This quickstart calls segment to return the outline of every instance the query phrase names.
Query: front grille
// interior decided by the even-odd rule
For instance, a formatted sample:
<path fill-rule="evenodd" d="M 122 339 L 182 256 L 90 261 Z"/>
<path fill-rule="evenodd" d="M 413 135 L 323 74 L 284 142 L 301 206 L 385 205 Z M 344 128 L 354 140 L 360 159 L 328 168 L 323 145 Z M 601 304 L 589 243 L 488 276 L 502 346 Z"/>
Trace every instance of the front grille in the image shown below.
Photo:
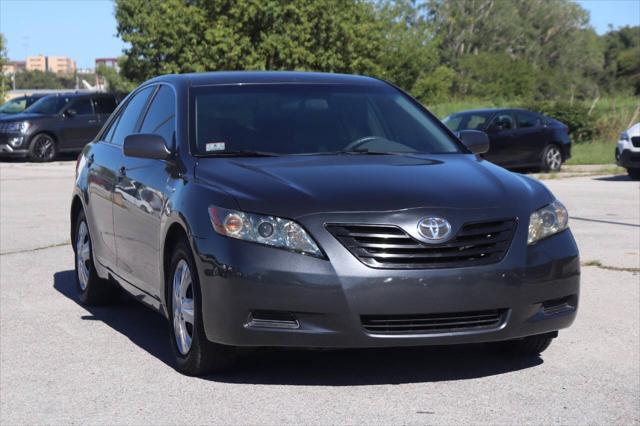
<path fill-rule="evenodd" d="M 506 313 L 506 309 L 470 312 L 415 315 L 369 315 L 361 316 L 361 322 L 364 329 L 373 334 L 425 334 L 459 332 L 474 330 L 494 329 L 502 324 Z"/>
<path fill-rule="evenodd" d="M 636 136 L 631 138 L 632 145 L 635 147 L 640 147 L 640 136 Z"/>
<path fill-rule="evenodd" d="M 516 220 L 511 219 L 484 222 L 466 223 L 454 238 L 444 243 L 436 244 L 427 244 L 413 238 L 400 228 L 392 225 L 328 224 L 327 228 L 353 255 L 366 265 L 374 268 L 393 269 L 422 269 L 464 267 L 490 264 L 500 261 L 505 255 L 510 245 L 516 226 Z"/>

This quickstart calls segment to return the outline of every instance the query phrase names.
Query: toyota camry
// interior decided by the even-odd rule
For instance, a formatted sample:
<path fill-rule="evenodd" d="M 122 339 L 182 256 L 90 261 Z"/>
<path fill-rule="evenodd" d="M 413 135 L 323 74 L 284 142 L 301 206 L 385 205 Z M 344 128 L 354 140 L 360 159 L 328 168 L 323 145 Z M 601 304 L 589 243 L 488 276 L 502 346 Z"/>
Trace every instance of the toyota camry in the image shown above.
<path fill-rule="evenodd" d="M 116 301 L 121 288 L 166 317 L 177 370 L 186 374 L 199 375 L 229 368 L 241 347 L 366 348 L 497 342 L 512 354 L 538 356 L 561 330 L 571 325 L 577 313 L 580 271 L 577 245 L 569 229 L 567 210 L 541 182 L 508 171 L 479 157 L 490 148 L 487 135 L 474 129 L 453 133 L 419 103 L 393 85 L 374 78 L 333 74 L 281 72 L 223 72 L 162 76 L 144 83 L 121 103 L 95 138 L 78 157 L 70 215 L 79 299 L 88 306 Z"/>

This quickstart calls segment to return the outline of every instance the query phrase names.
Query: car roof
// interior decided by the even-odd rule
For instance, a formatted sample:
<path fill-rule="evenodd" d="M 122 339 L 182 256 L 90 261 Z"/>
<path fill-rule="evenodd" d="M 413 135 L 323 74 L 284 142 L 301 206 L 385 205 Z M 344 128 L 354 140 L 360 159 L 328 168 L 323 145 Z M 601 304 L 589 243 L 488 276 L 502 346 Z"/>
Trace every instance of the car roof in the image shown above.
<path fill-rule="evenodd" d="M 482 108 L 480 109 L 472 109 L 460 111 L 451 114 L 451 115 L 456 114 L 479 113 L 494 113 L 510 111 L 520 111 L 529 113 L 538 114 L 538 113 L 528 110 L 520 108 Z"/>
<path fill-rule="evenodd" d="M 279 71 L 223 71 L 221 72 L 189 73 L 190 74 L 170 74 L 157 77 L 148 81 L 148 83 L 157 82 L 163 82 L 186 83 L 190 86 L 200 86 L 230 84 L 283 84 L 290 83 L 313 84 L 346 84 L 380 86 L 386 85 L 384 81 L 374 78 L 365 76 L 342 74 L 311 72 Z"/>
<path fill-rule="evenodd" d="M 46 94 L 42 97 L 47 96 L 57 96 L 62 97 L 75 98 L 93 96 L 117 96 L 113 93 L 91 92 L 63 92 L 59 93 L 54 93 Z"/>

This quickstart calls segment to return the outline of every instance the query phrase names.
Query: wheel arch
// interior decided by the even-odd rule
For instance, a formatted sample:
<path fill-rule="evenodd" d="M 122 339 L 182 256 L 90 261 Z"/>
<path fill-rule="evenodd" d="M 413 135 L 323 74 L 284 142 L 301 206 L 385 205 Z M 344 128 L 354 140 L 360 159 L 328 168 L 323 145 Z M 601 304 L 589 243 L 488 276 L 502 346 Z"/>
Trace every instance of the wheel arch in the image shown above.
<path fill-rule="evenodd" d="M 162 290 L 161 294 L 163 299 L 162 304 L 165 314 L 168 318 L 167 306 L 168 294 L 169 289 L 166 284 L 166 278 L 169 272 L 170 263 L 173 249 L 179 241 L 183 240 L 186 241 L 190 248 L 192 247 L 187 227 L 178 221 L 174 221 L 168 228 L 163 241 L 162 250 L 161 267 L 162 277 Z"/>
<path fill-rule="evenodd" d="M 75 242 L 76 223 L 79 213 L 85 208 L 79 195 L 75 194 L 72 201 L 71 205 L 70 214 L 70 238 L 72 245 L 75 251 L 75 247 L 74 240 Z"/>

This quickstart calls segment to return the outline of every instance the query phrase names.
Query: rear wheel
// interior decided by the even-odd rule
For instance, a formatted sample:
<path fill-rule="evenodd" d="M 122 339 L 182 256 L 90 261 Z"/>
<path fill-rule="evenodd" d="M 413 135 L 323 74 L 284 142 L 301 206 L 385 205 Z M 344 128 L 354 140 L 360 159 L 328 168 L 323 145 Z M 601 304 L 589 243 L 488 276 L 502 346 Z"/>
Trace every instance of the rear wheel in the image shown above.
<path fill-rule="evenodd" d="M 543 151 L 541 167 L 543 171 L 551 172 L 555 172 L 559 171 L 562 165 L 562 154 L 558 145 L 552 144 L 547 145 Z"/>
<path fill-rule="evenodd" d="M 81 210 L 76 221 L 74 249 L 75 257 L 75 267 L 77 287 L 80 301 L 86 305 L 100 305 L 110 303 L 117 299 L 119 293 L 117 288 L 112 282 L 100 278 L 97 274 L 92 256 L 92 245 L 85 214 Z"/>
<path fill-rule="evenodd" d="M 546 350 L 550 345 L 554 337 L 548 334 L 540 335 L 529 336 L 522 339 L 506 341 L 507 342 L 501 342 L 502 348 L 510 354 L 518 356 L 537 356 Z"/>
<path fill-rule="evenodd" d="M 194 376 L 223 371 L 230 368 L 233 364 L 235 353 L 234 348 L 211 342 L 207 339 L 204 330 L 202 315 L 202 300 L 198 277 L 191 251 L 186 242 L 180 241 L 176 246 L 173 252 L 166 280 L 166 285 L 168 290 L 167 301 L 169 315 L 170 337 L 175 358 L 177 370 L 184 374 Z"/>
<path fill-rule="evenodd" d="M 46 162 L 53 161 L 57 155 L 57 146 L 53 138 L 49 135 L 41 133 L 34 136 L 31 141 L 29 148 L 29 157 L 31 161 L 38 162 Z"/>
<path fill-rule="evenodd" d="M 627 169 L 627 172 L 629 176 L 632 180 L 640 180 L 640 169 Z"/>

